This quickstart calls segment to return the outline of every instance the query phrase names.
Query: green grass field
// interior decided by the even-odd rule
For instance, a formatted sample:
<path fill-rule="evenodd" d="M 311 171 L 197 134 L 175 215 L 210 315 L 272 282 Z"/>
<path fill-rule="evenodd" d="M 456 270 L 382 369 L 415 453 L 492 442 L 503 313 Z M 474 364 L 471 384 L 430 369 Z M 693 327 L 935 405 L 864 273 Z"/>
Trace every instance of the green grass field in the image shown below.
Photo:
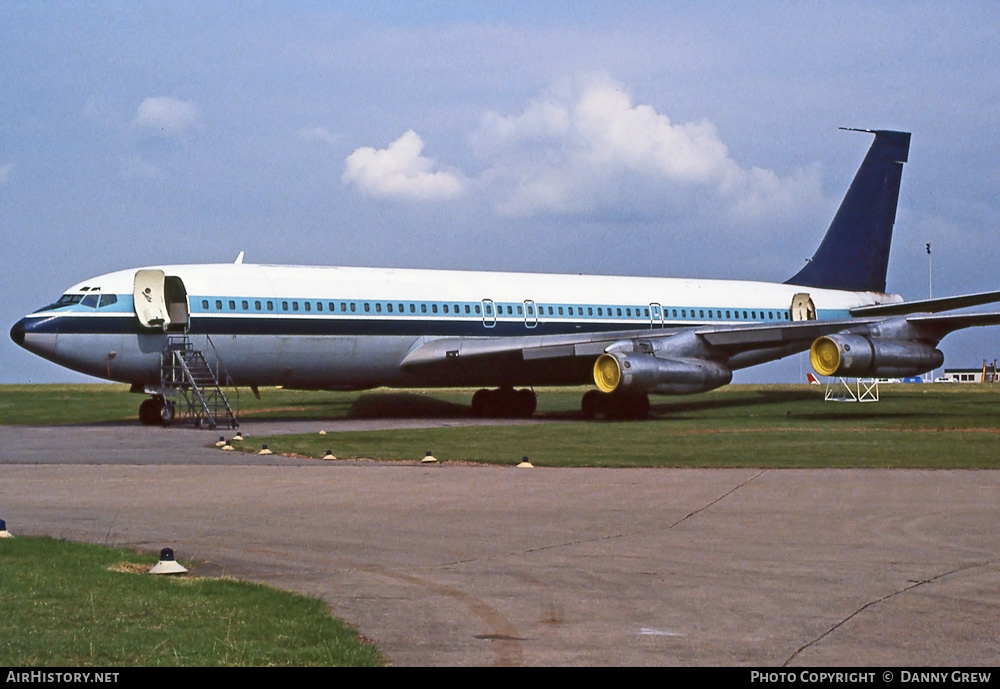
<path fill-rule="evenodd" d="M 540 389 L 537 417 L 551 423 L 497 426 L 458 427 L 248 438 L 243 447 L 252 452 L 265 443 L 275 452 L 321 458 L 329 448 L 338 457 L 414 461 L 430 450 L 441 460 L 513 464 L 525 456 L 539 466 L 811 467 L 1000 468 L 996 442 L 1000 435 L 1000 385 L 882 385 L 880 403 L 824 402 L 822 386 L 732 386 L 701 395 L 654 398 L 649 422 L 583 422 L 578 403 L 585 388 Z M 242 418 L 315 419 L 320 430 L 324 420 L 354 418 L 467 418 L 472 390 L 339 393 L 264 389 L 261 401 L 244 392 L 241 398 Z M 46 386 L 0 386 L 0 423 L 75 423 L 135 419 L 139 397 L 116 385 Z M 206 432 L 206 444 L 215 438 Z"/>
<path fill-rule="evenodd" d="M 294 435 L 247 439 L 245 450 L 256 450 L 264 442 L 275 452 L 321 458 L 330 449 L 337 458 L 418 459 L 430 450 L 439 460 L 515 464 L 525 455 L 537 466 L 574 466 L 759 467 L 763 468 L 868 467 L 1000 469 L 997 441 L 1000 436 L 1000 389 L 977 387 L 966 391 L 957 386 L 883 386 L 879 403 L 840 403 L 824 401 L 821 388 L 737 386 L 706 394 L 654 403 L 652 420 L 640 422 L 586 422 L 570 419 L 577 412 L 560 409 L 540 414 L 556 420 L 545 424 L 468 427 Z M 578 391 L 553 393 L 548 405 L 565 407 L 579 399 Z"/>
<path fill-rule="evenodd" d="M 238 666 L 378 666 L 384 662 L 377 648 L 359 639 L 355 631 L 332 617 L 323 601 L 235 580 L 145 575 L 157 556 L 50 539 L 18 537 L 0 540 L 0 577 L 4 592 L 0 599 L 0 657 L 8 667 Z"/>

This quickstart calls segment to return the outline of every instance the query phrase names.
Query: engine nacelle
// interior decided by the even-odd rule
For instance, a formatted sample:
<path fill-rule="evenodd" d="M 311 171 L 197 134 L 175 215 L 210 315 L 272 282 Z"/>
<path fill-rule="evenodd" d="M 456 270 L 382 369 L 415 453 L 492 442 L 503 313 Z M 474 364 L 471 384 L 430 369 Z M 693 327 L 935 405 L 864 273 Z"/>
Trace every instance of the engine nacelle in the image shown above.
<path fill-rule="evenodd" d="M 825 376 L 872 377 L 902 377 L 918 375 L 941 366 L 944 359 L 943 353 L 933 346 L 913 341 L 875 338 L 858 335 L 835 334 L 818 338 L 810 347 L 810 361 L 815 371 Z"/>
<path fill-rule="evenodd" d="M 593 373 L 595 382 L 599 390 L 609 393 L 619 390 L 626 392 L 650 392 L 662 394 L 690 394 L 714 389 L 728 384 L 732 378 L 732 371 L 723 365 L 711 361 L 699 359 L 660 359 L 650 354 L 613 352 L 603 354 L 596 360 Z"/>

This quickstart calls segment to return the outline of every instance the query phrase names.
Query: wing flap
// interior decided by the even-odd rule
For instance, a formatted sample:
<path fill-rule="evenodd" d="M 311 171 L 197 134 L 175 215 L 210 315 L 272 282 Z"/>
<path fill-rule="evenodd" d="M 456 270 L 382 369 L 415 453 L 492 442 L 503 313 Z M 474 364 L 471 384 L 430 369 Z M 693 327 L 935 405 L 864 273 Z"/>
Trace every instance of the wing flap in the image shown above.
<path fill-rule="evenodd" d="M 425 341 L 410 351 L 400 364 L 404 370 L 438 364 L 448 360 L 518 354 L 523 360 L 533 360 L 598 355 L 615 342 L 654 338 L 669 338 L 677 334 L 678 330 L 657 330 L 646 329 L 618 331 L 506 337 L 444 338 Z"/>

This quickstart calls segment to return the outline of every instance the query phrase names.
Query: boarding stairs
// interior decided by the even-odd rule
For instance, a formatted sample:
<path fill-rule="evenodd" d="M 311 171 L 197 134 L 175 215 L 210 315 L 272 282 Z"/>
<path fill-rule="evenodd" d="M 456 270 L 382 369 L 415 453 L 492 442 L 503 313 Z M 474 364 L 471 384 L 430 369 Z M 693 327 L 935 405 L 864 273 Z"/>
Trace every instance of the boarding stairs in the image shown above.
<path fill-rule="evenodd" d="M 201 351 L 195 348 L 187 335 L 168 335 L 167 345 L 161 355 L 161 380 L 166 408 L 170 410 L 164 416 L 165 421 L 190 423 L 199 428 L 215 429 L 219 427 L 234 429 L 239 426 L 238 413 L 231 404 L 226 391 L 233 395 L 238 409 L 239 395 L 216 352 L 214 368 L 210 365 Z M 214 349 L 211 339 L 206 337 L 207 343 Z"/>

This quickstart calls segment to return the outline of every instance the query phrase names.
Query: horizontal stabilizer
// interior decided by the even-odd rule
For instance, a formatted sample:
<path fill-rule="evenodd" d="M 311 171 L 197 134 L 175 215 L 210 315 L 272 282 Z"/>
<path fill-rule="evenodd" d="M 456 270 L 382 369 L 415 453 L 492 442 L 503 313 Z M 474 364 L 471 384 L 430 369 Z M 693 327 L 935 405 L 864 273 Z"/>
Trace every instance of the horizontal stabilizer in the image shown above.
<path fill-rule="evenodd" d="M 937 336 L 942 338 L 949 333 L 965 328 L 995 325 L 1000 324 L 1000 312 L 988 312 L 984 313 L 952 314 L 917 315 L 906 318 L 907 322 L 922 328 L 934 330 Z"/>
<path fill-rule="evenodd" d="M 998 302 L 1000 302 L 1000 291 L 992 291 L 965 295 L 888 304 L 858 307 L 850 310 L 851 315 L 856 317 L 905 315 L 915 313 L 934 313 Z"/>

